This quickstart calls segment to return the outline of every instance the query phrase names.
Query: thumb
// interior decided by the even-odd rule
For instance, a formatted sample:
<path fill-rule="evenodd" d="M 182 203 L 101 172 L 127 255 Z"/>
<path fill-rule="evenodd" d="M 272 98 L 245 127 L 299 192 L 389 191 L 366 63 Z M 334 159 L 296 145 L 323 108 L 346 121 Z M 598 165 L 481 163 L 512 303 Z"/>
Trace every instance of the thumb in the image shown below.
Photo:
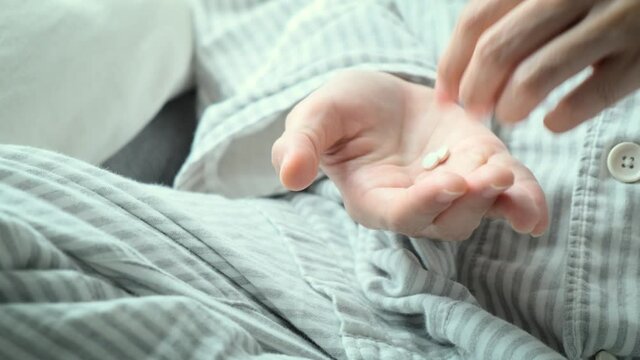
<path fill-rule="evenodd" d="M 279 176 L 281 182 L 287 189 L 295 191 L 303 190 L 310 185 L 316 177 L 322 156 L 326 150 L 338 141 L 341 137 L 339 122 L 335 111 L 331 110 L 331 104 L 324 107 L 308 106 L 304 100 L 288 116 L 285 130 L 281 137 L 276 140 L 272 148 L 272 163 Z"/>

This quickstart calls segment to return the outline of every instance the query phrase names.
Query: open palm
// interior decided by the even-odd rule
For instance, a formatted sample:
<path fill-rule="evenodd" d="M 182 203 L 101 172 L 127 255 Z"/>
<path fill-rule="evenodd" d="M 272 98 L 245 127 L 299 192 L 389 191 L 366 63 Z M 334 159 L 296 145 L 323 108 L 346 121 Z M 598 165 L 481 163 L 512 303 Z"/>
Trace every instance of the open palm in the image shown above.
<path fill-rule="evenodd" d="M 529 170 L 511 156 L 503 143 L 481 123 L 467 116 L 462 109 L 454 105 L 439 105 L 435 103 L 433 89 L 407 82 L 389 74 L 351 70 L 339 74 L 296 106 L 288 116 L 285 133 L 274 143 L 272 157 L 283 184 L 291 190 L 301 190 L 312 183 L 319 166 L 336 184 L 342 195 L 348 212 L 357 221 L 367 227 L 390 230 L 412 236 L 451 240 L 466 239 L 485 216 L 503 217 L 511 223 L 515 230 L 525 233 L 541 234 L 547 228 L 547 209 L 542 190 Z M 432 170 L 425 170 L 422 165 L 424 155 L 444 146 L 450 150 L 450 158 Z"/>

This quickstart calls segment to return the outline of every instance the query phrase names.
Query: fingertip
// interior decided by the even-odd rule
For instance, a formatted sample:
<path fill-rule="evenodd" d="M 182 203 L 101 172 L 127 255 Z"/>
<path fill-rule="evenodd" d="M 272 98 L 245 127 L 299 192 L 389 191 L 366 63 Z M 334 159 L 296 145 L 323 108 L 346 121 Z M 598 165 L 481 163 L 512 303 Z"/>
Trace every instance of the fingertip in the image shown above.
<path fill-rule="evenodd" d="M 517 224 L 510 222 L 510 224 L 515 232 L 520 233 L 518 234 L 524 235 L 531 234 L 533 230 L 533 228 L 534 227 L 521 224 Z"/>
<path fill-rule="evenodd" d="M 550 221 L 548 211 L 546 207 L 546 203 L 542 205 L 545 207 L 541 209 L 540 210 L 541 214 L 540 217 L 541 217 L 540 221 L 536 225 L 531 232 L 531 236 L 538 238 L 545 234 L 549 227 Z"/>
<path fill-rule="evenodd" d="M 281 137 L 276 140 L 272 146 L 271 159 L 272 165 L 277 175 L 280 176 L 280 171 L 284 154 L 283 143 L 283 138 Z"/>
<path fill-rule="evenodd" d="M 568 130 L 562 122 L 561 117 L 557 115 L 556 110 L 546 115 L 543 121 L 545 127 L 550 131 L 557 134 L 562 133 Z"/>
<path fill-rule="evenodd" d="M 469 176 L 468 180 L 471 188 L 480 193 L 486 198 L 494 198 L 508 190 L 513 185 L 515 180 L 515 176 L 511 170 L 507 167 L 493 164 L 485 164 L 471 174 Z"/>
<path fill-rule="evenodd" d="M 491 175 L 491 180 L 490 185 L 495 188 L 501 188 L 505 190 L 513 185 L 515 181 L 515 176 L 512 170 L 504 166 L 493 164 L 486 164 L 484 168 L 490 167 Z"/>
<path fill-rule="evenodd" d="M 500 194 L 494 205 L 502 216 L 509 224 L 514 231 L 521 234 L 529 234 L 533 232 L 538 223 L 537 219 L 539 218 L 539 209 L 533 205 L 533 200 L 529 197 L 524 197 L 518 196 L 514 199 L 514 193 L 510 191 L 509 193 Z"/>
<path fill-rule="evenodd" d="M 495 117 L 501 124 L 508 125 L 514 125 L 524 120 L 535 107 L 537 104 L 514 89 L 512 84 L 510 83 L 503 89 L 495 106 Z"/>
<path fill-rule="evenodd" d="M 559 133 L 562 132 L 562 128 L 563 127 L 559 126 L 559 122 L 558 119 L 560 118 L 559 114 L 560 112 L 557 107 L 555 109 L 550 112 L 544 117 L 543 122 L 544 126 L 550 131 L 555 133 Z"/>
<path fill-rule="evenodd" d="M 282 185 L 289 190 L 297 191 L 297 188 L 295 182 L 292 178 L 295 177 L 295 170 L 292 170 L 286 158 L 283 158 L 281 164 L 285 166 L 280 166 L 278 173 L 279 179 Z"/>
<path fill-rule="evenodd" d="M 297 150 L 283 155 L 279 176 L 281 183 L 288 189 L 292 191 L 299 191 L 303 190 L 310 185 L 315 180 L 317 173 L 318 165 L 314 155 L 308 153 L 304 150 Z"/>
<path fill-rule="evenodd" d="M 440 204 L 449 204 L 465 194 L 468 189 L 468 185 L 463 177 L 454 173 L 443 171 L 444 172 L 430 173 L 417 179 L 414 187 L 412 187 L 413 195 L 411 195 L 429 202 L 433 200 Z"/>
<path fill-rule="evenodd" d="M 529 234 L 534 238 L 539 238 L 543 236 L 546 232 L 546 227 L 535 226 L 537 227 Z"/>
<path fill-rule="evenodd" d="M 449 193 L 458 193 L 462 194 L 468 191 L 468 185 L 465 179 L 461 176 L 457 174 L 450 172 L 444 172 L 444 171 L 439 174 L 439 185 L 442 190 Z"/>
<path fill-rule="evenodd" d="M 543 121 L 546 128 L 554 133 L 562 133 L 572 129 L 581 123 L 581 120 L 574 118 L 572 109 L 565 102 L 560 102 L 553 110 L 546 115 Z"/>
<path fill-rule="evenodd" d="M 533 232 L 537 224 L 533 222 L 528 219 L 517 218 L 513 218 L 509 219 L 509 223 L 510 223 L 514 231 L 515 231 L 520 234 L 529 234 Z"/>

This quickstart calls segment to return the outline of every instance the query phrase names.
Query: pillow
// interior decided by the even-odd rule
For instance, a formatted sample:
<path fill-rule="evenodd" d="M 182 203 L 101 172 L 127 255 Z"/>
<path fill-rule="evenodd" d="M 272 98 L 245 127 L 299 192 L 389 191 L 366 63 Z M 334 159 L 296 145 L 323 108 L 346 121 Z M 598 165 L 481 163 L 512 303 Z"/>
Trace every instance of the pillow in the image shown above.
<path fill-rule="evenodd" d="M 35 146 L 57 151 L 97 164 L 105 160 L 131 139 L 158 111 L 166 101 L 189 86 L 192 57 L 192 39 L 191 18 L 187 0 L 59 0 L 37 1 L 12 0 L 0 13 L 0 142 Z"/>

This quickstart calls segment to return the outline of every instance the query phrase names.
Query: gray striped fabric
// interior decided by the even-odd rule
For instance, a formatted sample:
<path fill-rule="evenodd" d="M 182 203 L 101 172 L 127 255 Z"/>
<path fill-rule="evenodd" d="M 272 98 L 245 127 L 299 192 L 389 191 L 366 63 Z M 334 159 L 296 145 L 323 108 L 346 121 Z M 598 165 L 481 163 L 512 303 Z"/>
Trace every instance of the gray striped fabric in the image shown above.
<path fill-rule="evenodd" d="M 482 309 L 466 287 L 455 281 L 455 248 L 450 244 L 412 240 L 388 233 L 363 229 L 348 218 L 333 184 L 323 179 L 307 192 L 274 199 L 229 200 L 220 196 L 183 192 L 156 186 L 138 184 L 63 156 L 27 148 L 0 145 L 0 359 L 133 358 L 276 358 L 282 355 L 305 358 L 394 359 L 510 359 L 517 358 L 554 359 L 563 358 L 533 336 Z"/>
<path fill-rule="evenodd" d="M 264 299 L 270 292 L 257 292 L 247 276 L 260 276 L 259 272 L 242 271 L 230 260 L 235 252 L 243 253 L 243 260 L 252 255 L 240 248 L 234 238 L 241 212 L 255 212 L 244 203 L 230 208 L 214 197 L 201 199 L 208 209 L 220 208 L 223 217 L 218 220 L 231 225 L 212 232 L 198 225 L 196 219 L 174 210 L 175 203 L 164 203 L 152 195 L 154 187 L 147 191 L 118 177 L 58 155 L 35 152 L 31 149 L 3 147 L 0 151 L 0 299 L 0 359 L 143 358 L 283 358 L 269 353 L 297 355 L 312 358 L 326 358 L 328 354 L 297 329 Z M 265 240 L 273 237 L 272 225 L 258 216 L 251 216 L 251 228 Z M 295 287 L 296 283 L 283 276 L 282 285 Z M 268 275 L 285 275 L 284 269 L 279 273 L 273 268 Z M 266 253 L 253 242 L 257 255 Z M 301 306 L 292 302 L 288 308 L 295 310 Z"/>
<path fill-rule="evenodd" d="M 429 288 L 436 294 L 478 305 L 492 314 L 522 328 L 552 348 L 572 358 L 588 357 L 603 349 L 620 356 L 640 356 L 640 231 L 631 199 L 638 198 L 637 186 L 618 182 L 606 171 L 607 152 L 620 141 L 640 141 L 640 106 L 638 93 L 567 135 L 551 135 L 540 126 L 544 111 L 583 77 L 582 73 L 553 95 L 549 101 L 534 112 L 527 123 L 513 129 L 494 128 L 516 156 L 528 165 L 540 180 L 548 196 L 553 221 L 547 236 L 534 240 L 514 233 L 501 221 L 485 222 L 469 241 L 459 246 L 426 242 L 421 239 L 381 241 L 378 246 L 387 257 L 395 246 L 418 257 L 419 264 L 442 277 L 437 284 L 424 285 L 413 266 L 406 265 L 406 278 L 396 274 L 409 259 L 372 257 L 378 250 L 373 240 L 357 252 L 365 267 L 355 267 L 371 276 L 392 272 L 408 283 L 397 284 L 400 294 L 419 294 Z M 197 2 L 195 14 L 200 101 L 203 112 L 194 147 L 174 184 L 180 189 L 218 193 L 233 197 L 275 194 L 283 191 L 270 167 L 269 148 L 282 129 L 283 118 L 292 106 L 340 68 L 361 67 L 395 73 L 416 82 L 431 84 L 436 64 L 465 1 L 410 0 L 296 1 L 219 1 Z M 363 285 L 369 301 L 386 310 L 407 311 L 406 304 L 396 304 L 388 288 L 373 280 Z M 436 339 L 443 335 L 429 331 Z"/>
<path fill-rule="evenodd" d="M 193 1 L 198 45 L 197 62 L 202 117 L 193 150 L 176 182 L 178 188 L 254 198 L 233 200 L 218 195 L 194 193 L 135 183 L 59 155 L 20 147 L 0 146 L 0 359 L 136 358 L 192 358 L 481 359 L 587 359 L 603 349 L 624 358 L 640 358 L 640 228 L 633 199 L 640 198 L 638 185 L 616 182 L 607 171 L 606 158 L 611 147 L 622 141 L 640 142 L 640 95 L 636 94 L 567 135 L 549 135 L 540 124 L 545 106 L 537 110 L 525 124 L 512 129 L 493 127 L 515 155 L 532 168 L 546 190 L 553 217 L 550 231 L 538 240 L 513 233 L 503 221 L 485 221 L 468 241 L 456 244 L 414 239 L 364 228 L 350 220 L 331 181 L 322 179 L 306 192 L 270 198 L 254 197 L 281 192 L 269 163 L 269 149 L 288 109 L 339 69 L 357 66 L 395 73 L 428 85 L 460 4 L 441 1 L 304 1 Z"/>
<path fill-rule="evenodd" d="M 435 1 L 345 0 L 272 0 L 268 1 L 246 0 L 225 0 L 205 1 L 191 0 L 195 4 L 196 70 L 200 108 L 202 115 L 192 151 L 174 183 L 180 189 L 211 192 L 232 196 L 253 196 L 285 192 L 272 173 L 269 147 L 282 130 L 282 120 L 289 109 L 339 70 L 356 67 L 390 72 L 424 83 L 433 83 L 438 54 L 445 45 L 448 32 L 455 22 L 456 13 L 462 2 Z"/>

